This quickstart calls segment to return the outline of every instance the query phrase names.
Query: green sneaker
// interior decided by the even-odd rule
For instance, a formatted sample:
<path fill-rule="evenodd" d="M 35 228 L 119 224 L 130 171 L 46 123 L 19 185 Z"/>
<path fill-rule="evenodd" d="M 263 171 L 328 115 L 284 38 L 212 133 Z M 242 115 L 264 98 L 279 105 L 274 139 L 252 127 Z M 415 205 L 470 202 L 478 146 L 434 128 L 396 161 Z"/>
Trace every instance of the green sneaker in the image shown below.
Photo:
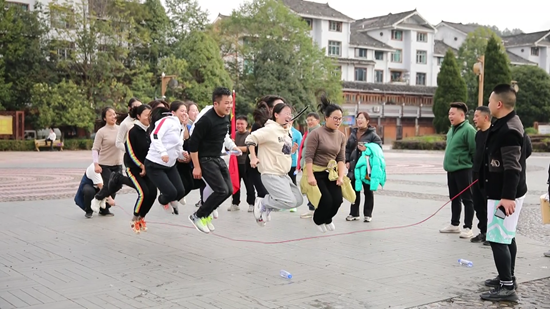
<path fill-rule="evenodd" d="M 294 208 L 290 209 L 290 212 L 293 213 L 297 211 L 297 208 Z"/>
<path fill-rule="evenodd" d="M 205 233 L 209 233 L 210 231 L 207 226 L 207 218 L 199 218 L 195 215 L 197 214 L 193 214 L 189 216 L 189 220 L 194 226 L 198 231 Z"/>

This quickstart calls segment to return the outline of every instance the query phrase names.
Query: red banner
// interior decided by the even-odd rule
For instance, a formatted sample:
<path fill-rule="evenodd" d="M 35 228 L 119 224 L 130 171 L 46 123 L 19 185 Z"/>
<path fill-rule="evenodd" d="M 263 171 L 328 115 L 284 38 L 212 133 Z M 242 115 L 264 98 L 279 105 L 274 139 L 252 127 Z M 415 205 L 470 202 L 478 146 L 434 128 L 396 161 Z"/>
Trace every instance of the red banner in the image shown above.
<path fill-rule="evenodd" d="M 233 187 L 233 195 L 240 189 L 240 185 L 239 170 L 237 157 L 233 155 L 230 155 L 229 162 L 229 172 Z M 236 105 L 236 94 L 233 89 L 233 104 L 231 116 L 231 137 L 235 142 L 236 132 L 236 121 L 235 117 L 236 117 L 235 113 Z"/>

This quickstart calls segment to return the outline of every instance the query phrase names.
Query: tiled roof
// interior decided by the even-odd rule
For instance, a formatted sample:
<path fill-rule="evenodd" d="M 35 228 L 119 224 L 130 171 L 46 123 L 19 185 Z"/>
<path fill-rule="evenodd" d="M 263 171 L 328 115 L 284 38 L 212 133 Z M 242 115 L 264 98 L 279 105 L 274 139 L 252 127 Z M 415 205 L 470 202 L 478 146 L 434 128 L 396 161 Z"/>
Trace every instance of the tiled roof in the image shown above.
<path fill-rule="evenodd" d="M 538 64 L 525 59 L 520 56 L 513 53 L 507 50 L 507 54 L 511 63 L 513 64 L 538 65 Z"/>
<path fill-rule="evenodd" d="M 448 49 L 451 49 L 455 55 L 458 55 L 458 51 L 452 47 L 444 43 L 443 41 L 439 40 L 434 40 L 434 55 L 445 55 Z"/>
<path fill-rule="evenodd" d="M 350 37 L 350 44 L 353 45 L 363 46 L 370 47 L 376 50 L 377 49 L 394 50 L 394 48 L 368 35 L 364 32 L 360 32 L 356 30 L 352 29 Z"/>
<path fill-rule="evenodd" d="M 355 82 L 343 81 L 343 90 L 357 90 L 370 92 L 375 93 L 388 93 L 411 94 L 433 96 L 437 88 L 437 87 L 420 86 L 406 85 L 387 83 L 373 83 Z"/>
<path fill-rule="evenodd" d="M 309 15 L 321 17 L 332 18 L 336 19 L 353 21 L 353 19 L 334 9 L 329 6 L 328 3 L 320 3 L 308 1 L 300 0 L 282 0 L 282 3 L 297 14 Z"/>
<path fill-rule="evenodd" d="M 526 33 L 509 36 L 502 37 L 503 42 L 506 47 L 519 46 L 525 46 L 534 45 L 538 41 L 550 34 L 550 30 L 541 31 L 532 33 Z"/>
<path fill-rule="evenodd" d="M 466 34 L 471 33 L 469 32 L 473 32 L 478 28 L 483 26 L 476 25 L 464 24 L 460 23 L 456 23 L 445 21 L 441 21 L 441 23 L 443 23 L 453 28 Z"/>
<path fill-rule="evenodd" d="M 408 11 L 394 14 L 391 13 L 387 15 L 368 18 L 357 20 L 353 25 L 358 28 L 370 29 L 374 29 L 386 27 L 390 26 L 396 23 L 417 11 L 415 10 Z"/>

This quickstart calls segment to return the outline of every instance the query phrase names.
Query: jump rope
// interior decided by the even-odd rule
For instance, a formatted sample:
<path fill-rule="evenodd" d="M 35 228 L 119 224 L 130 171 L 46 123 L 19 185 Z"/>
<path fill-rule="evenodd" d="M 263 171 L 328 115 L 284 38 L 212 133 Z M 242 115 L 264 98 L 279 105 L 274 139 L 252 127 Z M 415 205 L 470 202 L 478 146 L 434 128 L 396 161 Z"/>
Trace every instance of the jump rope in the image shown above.
<path fill-rule="evenodd" d="M 442 210 L 443 208 L 454 200 L 467 190 L 471 188 L 479 180 L 475 180 L 468 186 L 445 203 L 437 209 L 434 213 L 422 220 L 411 224 L 379 228 L 365 229 L 348 232 L 314 236 L 299 238 L 276 241 L 265 241 L 246 239 L 233 238 L 216 233 L 210 233 L 217 237 L 236 242 L 254 243 L 268 245 L 272 245 L 296 242 L 317 239 L 340 236 L 362 233 L 369 232 L 402 229 L 419 225 L 429 220 Z M 161 225 L 194 229 L 194 227 L 181 224 L 153 221 L 147 221 L 147 224 Z M 134 216 L 122 207 L 118 207 L 121 209 L 129 216 Z"/>

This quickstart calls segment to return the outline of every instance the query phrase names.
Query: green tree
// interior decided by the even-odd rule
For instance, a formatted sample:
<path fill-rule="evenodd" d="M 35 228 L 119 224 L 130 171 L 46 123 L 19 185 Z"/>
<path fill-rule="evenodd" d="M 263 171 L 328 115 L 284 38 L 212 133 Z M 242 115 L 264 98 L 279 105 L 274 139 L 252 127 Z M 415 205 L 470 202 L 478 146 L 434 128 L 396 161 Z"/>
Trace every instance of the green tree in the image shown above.
<path fill-rule="evenodd" d="M 30 101 L 29 89 L 37 82 L 56 80 L 53 76 L 54 70 L 47 64 L 46 51 L 47 35 L 48 30 L 40 4 L 35 7 L 33 11 L 26 11 L 16 6 L 11 6 L 5 9 L 6 5 L 5 0 L 0 0 L 0 43 L 0 52 L 2 63 L 0 67 L 0 82 L 2 79 L 4 85 L 0 91 L 0 104 L 9 110 L 20 110 L 25 108 Z M 8 100 L 7 95 L 8 91 L 10 95 Z"/>
<path fill-rule="evenodd" d="M 177 75 L 178 85 L 175 87 L 171 87 L 168 84 L 165 95 L 169 101 L 175 100 L 179 100 L 183 99 L 183 88 L 186 85 L 182 85 L 179 81 L 182 77 L 187 76 L 188 71 L 188 63 L 184 59 L 178 58 L 173 55 L 164 58 L 160 60 L 159 68 L 168 75 Z M 160 97 L 160 89 L 157 96 Z"/>
<path fill-rule="evenodd" d="M 450 127 L 450 123 L 448 119 L 448 114 L 450 103 L 455 102 L 465 102 L 467 99 L 467 90 L 465 81 L 461 77 L 459 67 L 455 59 L 454 53 L 449 49 L 446 54 L 439 73 L 437 77 L 437 81 L 438 87 L 434 96 L 433 111 L 434 115 L 434 119 L 433 123 L 437 133 L 446 133 Z"/>
<path fill-rule="evenodd" d="M 178 52 L 187 62 L 186 74 L 182 76 L 178 80 L 183 83 L 183 95 L 184 99 L 195 101 L 202 107 L 212 104 L 211 99 L 212 90 L 218 87 L 223 87 L 232 88 L 232 82 L 230 77 L 225 69 L 223 60 L 220 54 L 220 50 L 214 39 L 204 31 L 193 30 L 186 36 L 186 40 L 182 43 L 181 48 Z"/>
<path fill-rule="evenodd" d="M 489 40 L 485 52 L 484 79 L 483 100 L 484 104 L 488 103 L 488 99 L 493 89 L 496 85 L 504 83 L 509 84 L 512 79 L 510 67 L 510 62 L 502 44 L 498 42 L 495 36 L 492 36 Z"/>
<path fill-rule="evenodd" d="M 4 78 L 4 67 L 3 60 L 4 59 L 0 58 L 0 110 L 5 110 L 4 105 L 5 105 L 9 104 L 10 100 L 10 93 L 11 83 L 5 83 Z"/>
<path fill-rule="evenodd" d="M 149 60 L 149 66 L 155 76 L 160 76 L 161 73 L 158 67 L 159 61 L 170 53 L 168 43 L 168 35 L 170 28 L 170 22 L 165 9 L 159 0 L 145 0 L 143 7 L 145 13 L 143 22 L 148 40 L 148 44 L 144 48 L 140 48 L 142 51 L 142 60 Z"/>
<path fill-rule="evenodd" d="M 518 82 L 520 89 L 517 95 L 516 110 L 525 127 L 532 127 L 535 121 L 546 123 L 550 121 L 550 75 L 542 69 L 536 66 L 519 66 L 512 69 L 512 76 L 513 80 Z"/>
<path fill-rule="evenodd" d="M 171 35 L 175 40 L 180 42 L 184 40 L 187 34 L 197 30 L 201 31 L 205 29 L 208 22 L 208 12 L 203 11 L 196 0 L 165 0 L 167 11 L 170 17 L 170 22 L 171 26 L 170 29 Z"/>
<path fill-rule="evenodd" d="M 244 4 L 237 10 L 233 11 L 231 16 L 214 27 L 219 39 L 223 56 L 230 60 L 230 75 L 239 94 L 240 99 L 250 103 L 254 102 L 261 96 L 268 94 L 277 94 L 283 96 L 297 109 L 307 106 L 315 107 L 318 95 L 322 92 L 326 92 L 327 96 L 336 102 L 341 102 L 342 97 L 340 76 L 333 74 L 335 69 L 334 61 L 325 55 L 325 51 L 318 48 L 309 35 L 310 29 L 303 19 L 293 13 L 278 0 L 256 0 Z M 248 114 L 248 112 L 239 109 L 240 113 Z"/>
<path fill-rule="evenodd" d="M 35 84 L 30 92 L 33 104 L 33 112 L 37 114 L 37 126 L 42 127 L 76 126 L 91 131 L 94 125 L 95 113 L 91 106 L 83 89 L 71 81 L 62 80 L 60 84 L 55 84 L 51 86 L 45 83 Z"/>
<path fill-rule="evenodd" d="M 469 34 L 458 50 L 458 61 L 462 75 L 466 83 L 468 91 L 468 102 L 466 102 L 470 110 L 473 110 L 478 104 L 478 85 L 479 87 L 478 76 L 473 71 L 473 67 L 480 56 L 485 54 L 487 43 L 489 38 L 493 37 L 499 42 L 501 41 L 492 30 L 486 27 L 481 27 L 481 26 Z M 505 52 L 504 48 L 501 49 Z"/>

